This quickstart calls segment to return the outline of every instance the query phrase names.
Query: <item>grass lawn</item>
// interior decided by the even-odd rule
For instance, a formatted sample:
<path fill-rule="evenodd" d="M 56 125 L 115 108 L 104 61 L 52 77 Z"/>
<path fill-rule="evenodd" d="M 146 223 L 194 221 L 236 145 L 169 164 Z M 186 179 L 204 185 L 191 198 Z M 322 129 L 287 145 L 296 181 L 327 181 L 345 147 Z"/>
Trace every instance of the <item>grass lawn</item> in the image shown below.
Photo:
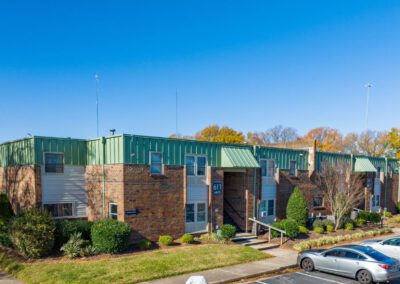
<path fill-rule="evenodd" d="M 18 263 L 10 259 L 3 254 L 0 254 L 0 269 L 12 274 L 17 278 L 27 283 L 104 283 L 108 282 L 119 283 L 133 283 L 198 271 L 220 267 L 264 259 L 271 256 L 248 247 L 237 245 L 208 244 L 206 245 L 199 245 L 176 247 L 122 256 L 107 256 L 88 259 L 67 260 L 63 259 L 37 261 L 32 263 Z"/>

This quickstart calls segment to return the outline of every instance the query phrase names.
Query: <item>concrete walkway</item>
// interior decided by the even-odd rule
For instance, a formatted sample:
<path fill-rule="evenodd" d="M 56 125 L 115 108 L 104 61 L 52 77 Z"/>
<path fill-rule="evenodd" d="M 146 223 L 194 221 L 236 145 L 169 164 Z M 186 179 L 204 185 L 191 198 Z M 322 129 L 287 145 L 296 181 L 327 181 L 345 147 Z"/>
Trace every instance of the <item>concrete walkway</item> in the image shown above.
<path fill-rule="evenodd" d="M 2 272 L 0 272 L 0 283 L 3 284 L 23 284 L 23 283 Z"/>
<path fill-rule="evenodd" d="M 265 252 L 276 257 L 263 260 L 215 269 L 198 272 L 167 278 L 147 282 L 143 282 L 143 284 L 184 284 L 191 275 L 204 276 L 209 284 L 214 284 L 229 283 L 252 277 L 256 277 L 265 274 L 272 273 L 286 269 L 291 268 L 296 266 L 298 252 L 289 249 L 277 248 L 266 250 Z M 379 239 L 386 238 L 397 235 L 400 235 L 400 228 L 393 228 L 393 234 L 386 235 L 375 237 L 369 239 Z M 356 244 L 362 241 L 358 241 L 353 243 Z"/>

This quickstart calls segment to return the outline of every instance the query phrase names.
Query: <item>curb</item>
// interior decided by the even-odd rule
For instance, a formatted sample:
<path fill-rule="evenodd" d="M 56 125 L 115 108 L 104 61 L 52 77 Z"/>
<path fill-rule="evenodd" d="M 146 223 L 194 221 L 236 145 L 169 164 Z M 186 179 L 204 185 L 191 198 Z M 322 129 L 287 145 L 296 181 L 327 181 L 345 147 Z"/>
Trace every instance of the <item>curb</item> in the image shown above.
<path fill-rule="evenodd" d="M 297 264 L 291 264 L 293 265 L 288 265 L 280 267 L 276 269 L 263 271 L 263 272 L 256 273 L 249 275 L 238 276 L 238 277 L 227 280 L 220 281 L 210 282 L 210 284 L 223 284 L 235 282 L 248 279 L 257 277 L 262 276 L 267 274 L 271 274 L 283 271 L 284 270 L 297 267 Z"/>

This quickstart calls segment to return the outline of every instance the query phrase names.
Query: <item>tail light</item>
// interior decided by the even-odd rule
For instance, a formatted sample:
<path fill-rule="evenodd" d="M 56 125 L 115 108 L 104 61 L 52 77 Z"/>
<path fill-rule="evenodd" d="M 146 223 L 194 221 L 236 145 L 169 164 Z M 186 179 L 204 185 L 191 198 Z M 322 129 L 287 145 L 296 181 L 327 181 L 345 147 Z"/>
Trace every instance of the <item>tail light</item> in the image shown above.
<path fill-rule="evenodd" d="M 391 266 L 386 264 L 378 264 L 379 266 L 380 267 L 384 269 L 386 269 L 386 270 L 391 268 Z"/>

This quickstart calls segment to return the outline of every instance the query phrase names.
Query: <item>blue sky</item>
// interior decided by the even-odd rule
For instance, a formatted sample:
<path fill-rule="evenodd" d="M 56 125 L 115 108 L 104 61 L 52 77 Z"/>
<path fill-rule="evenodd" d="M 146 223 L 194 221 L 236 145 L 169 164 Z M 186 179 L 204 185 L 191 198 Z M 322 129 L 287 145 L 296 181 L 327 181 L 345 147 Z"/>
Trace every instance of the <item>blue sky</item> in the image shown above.
<path fill-rule="evenodd" d="M 364 85 L 370 81 L 373 85 L 369 115 L 369 127 L 380 131 L 400 124 L 400 1 L 350 1 L 169 1 L 1 1 L 0 8 L 0 102 L 2 122 L 0 130 L 0 141 L 23 137 L 27 134 L 85 138 L 96 136 L 95 73 L 100 74 L 100 134 L 107 134 L 110 128 L 116 128 L 118 132 L 163 136 L 175 133 L 175 89 L 179 94 L 179 133 L 191 134 L 210 124 L 226 125 L 242 131 L 265 130 L 277 124 L 295 127 L 301 135 L 313 127 L 328 126 L 340 129 L 344 133 L 363 130 L 364 126 L 366 91 Z"/>

